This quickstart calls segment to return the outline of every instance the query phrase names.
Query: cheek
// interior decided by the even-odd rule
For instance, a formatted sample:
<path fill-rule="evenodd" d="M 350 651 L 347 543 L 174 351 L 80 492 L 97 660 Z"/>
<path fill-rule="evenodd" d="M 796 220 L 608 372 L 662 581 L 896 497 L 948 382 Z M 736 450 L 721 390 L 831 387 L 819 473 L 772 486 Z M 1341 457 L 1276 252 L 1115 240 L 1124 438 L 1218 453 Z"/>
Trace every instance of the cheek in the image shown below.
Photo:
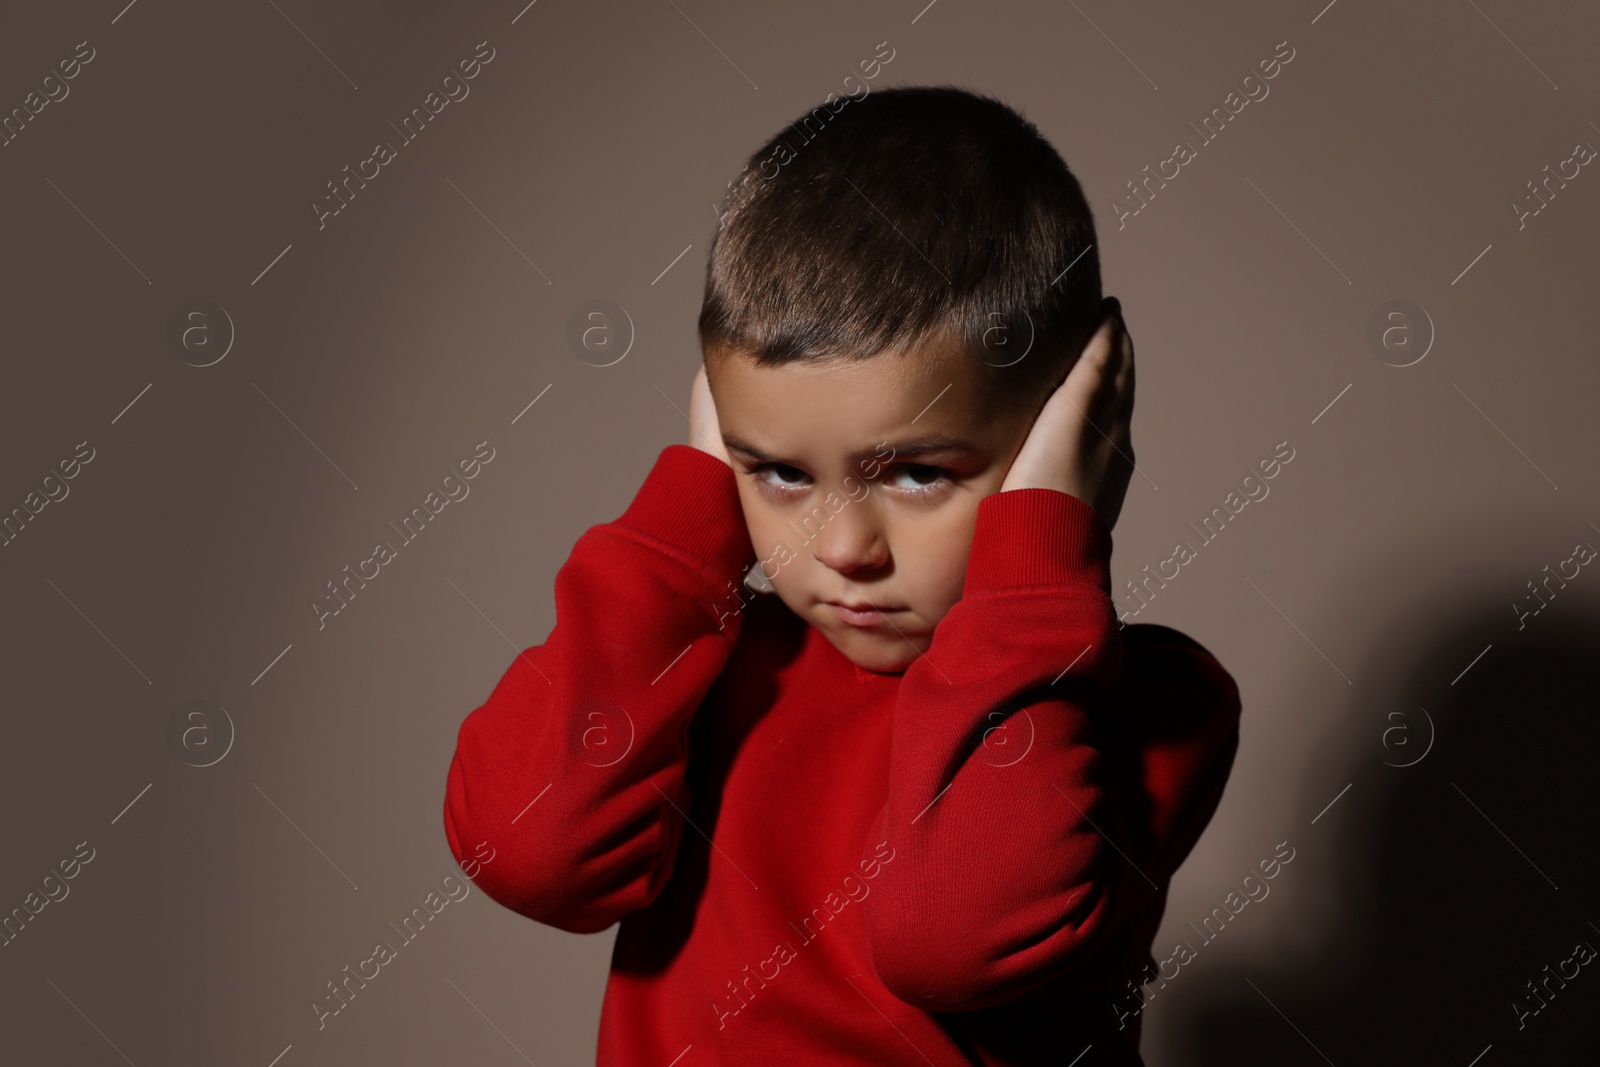
<path fill-rule="evenodd" d="M 930 626 L 936 624 L 960 598 L 973 537 L 976 506 L 960 506 L 953 502 L 938 515 L 909 516 L 892 535 L 897 568 L 905 578 L 904 591 L 921 618 Z"/>
<path fill-rule="evenodd" d="M 741 486 L 741 501 L 744 518 L 757 564 L 768 578 L 778 596 L 797 611 L 796 594 L 800 591 L 798 583 L 807 558 L 805 549 L 785 523 L 777 509 L 765 503 L 754 489 Z"/>
<path fill-rule="evenodd" d="M 752 547 L 758 559 L 765 561 L 773 557 L 773 564 L 768 567 L 768 572 L 789 554 L 780 549 L 780 544 L 786 544 L 793 548 L 792 538 L 775 511 L 758 500 L 741 493 L 741 499 L 746 527 L 750 535 Z"/>

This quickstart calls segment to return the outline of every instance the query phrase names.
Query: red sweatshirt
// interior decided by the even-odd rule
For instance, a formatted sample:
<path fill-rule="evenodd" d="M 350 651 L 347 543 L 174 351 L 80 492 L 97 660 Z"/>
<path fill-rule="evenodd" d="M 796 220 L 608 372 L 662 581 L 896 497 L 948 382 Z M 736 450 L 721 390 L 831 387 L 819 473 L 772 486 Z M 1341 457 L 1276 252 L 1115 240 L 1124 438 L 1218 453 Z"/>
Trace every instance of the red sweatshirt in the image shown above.
<path fill-rule="evenodd" d="M 546 642 L 519 653 L 488 698 L 463 720 L 445 789 L 444 830 L 458 862 L 485 839 L 497 852 L 473 880 L 491 898 L 526 917 L 572 932 L 599 932 L 620 921 L 600 1020 L 600 1066 L 1058 1064 L 1139 1064 L 1137 986 L 1154 974 L 1150 950 L 1172 876 L 1215 811 L 1238 744 L 1239 698 L 1233 680 L 1204 648 L 1171 628 L 1117 625 L 1109 591 L 1110 532 L 1089 504 L 1052 489 L 1005 491 L 980 501 L 963 594 L 936 628 L 929 650 L 898 675 L 860 669 L 773 595 L 734 594 L 754 557 L 730 466 L 685 444 L 666 447 L 623 516 L 585 531 L 555 578 L 556 623 Z"/>

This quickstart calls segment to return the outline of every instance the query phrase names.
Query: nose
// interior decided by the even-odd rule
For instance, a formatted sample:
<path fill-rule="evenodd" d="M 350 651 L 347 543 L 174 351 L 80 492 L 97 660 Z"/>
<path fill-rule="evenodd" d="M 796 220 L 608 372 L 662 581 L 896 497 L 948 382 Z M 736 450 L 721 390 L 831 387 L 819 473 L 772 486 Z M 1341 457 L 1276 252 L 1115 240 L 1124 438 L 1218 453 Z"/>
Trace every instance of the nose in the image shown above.
<path fill-rule="evenodd" d="M 888 545 L 881 529 L 868 509 L 853 500 L 830 519 L 815 541 L 813 552 L 814 558 L 835 571 L 845 574 L 881 567 L 889 558 Z"/>

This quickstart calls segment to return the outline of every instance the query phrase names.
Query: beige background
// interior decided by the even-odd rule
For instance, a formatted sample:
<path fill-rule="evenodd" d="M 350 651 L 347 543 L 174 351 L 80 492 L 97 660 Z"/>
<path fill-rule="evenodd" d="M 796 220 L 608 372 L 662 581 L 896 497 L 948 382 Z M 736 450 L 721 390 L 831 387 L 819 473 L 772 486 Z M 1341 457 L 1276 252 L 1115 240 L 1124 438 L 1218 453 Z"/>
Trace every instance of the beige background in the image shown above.
<path fill-rule="evenodd" d="M 1520 630 L 1511 604 L 1583 539 L 1598 547 L 1596 293 L 1600 174 L 1588 166 L 1520 231 L 1508 202 L 1581 140 L 1600 147 L 1596 8 L 1576 3 L 1262 4 L 835 3 L 426 4 L 116 1 L 10 10 L 0 21 L 0 107 L 11 109 L 84 39 L 96 56 L 0 155 L 6 359 L 0 402 L 0 508 L 14 508 L 85 439 L 96 456 L 0 555 L 6 706 L 0 760 L 0 908 L 14 908 L 83 840 L 96 856 L 0 957 L 7 1059 L 78 1064 L 590 1063 L 611 938 L 547 930 L 473 894 L 448 909 L 321 1033 L 308 1004 L 453 869 L 440 820 L 454 731 L 522 647 L 540 642 L 553 624 L 551 579 L 578 534 L 622 511 L 661 447 L 681 439 L 711 206 L 749 152 L 888 40 L 896 54 L 875 85 L 950 82 L 996 94 L 1034 119 L 1082 180 L 1097 215 L 1107 291 L 1121 297 L 1140 359 L 1136 476 L 1116 532 L 1115 583 L 1160 560 L 1259 457 L 1288 440 L 1296 459 L 1140 616 L 1193 634 L 1233 672 L 1246 702 L 1242 745 L 1221 810 L 1173 886 L 1162 955 L 1284 840 L 1297 850 L 1268 899 L 1248 907 L 1148 1006 L 1145 1050 L 1150 1064 L 1261 1063 L 1576 1062 L 1600 989 L 1587 970 L 1519 1032 L 1510 1000 L 1583 937 L 1600 947 L 1593 781 L 1600 576 L 1589 566 Z M 414 544 L 320 632 L 308 603 L 485 439 L 496 457 Z M 470 89 L 319 232 L 310 204 L 482 40 L 496 51 Z M 1270 88 L 1120 231 L 1112 202 L 1284 40 L 1297 52 Z M 167 347 L 168 315 L 197 297 L 224 306 L 238 334 L 225 360 L 196 369 Z M 1387 366 L 1364 340 L 1370 313 L 1397 297 L 1425 307 L 1438 336 L 1421 363 Z M 591 298 L 625 307 L 637 336 L 621 363 L 590 367 L 566 347 L 568 316 Z M 166 739 L 175 708 L 197 698 L 226 708 L 237 734 L 220 763 L 188 767 Z"/>

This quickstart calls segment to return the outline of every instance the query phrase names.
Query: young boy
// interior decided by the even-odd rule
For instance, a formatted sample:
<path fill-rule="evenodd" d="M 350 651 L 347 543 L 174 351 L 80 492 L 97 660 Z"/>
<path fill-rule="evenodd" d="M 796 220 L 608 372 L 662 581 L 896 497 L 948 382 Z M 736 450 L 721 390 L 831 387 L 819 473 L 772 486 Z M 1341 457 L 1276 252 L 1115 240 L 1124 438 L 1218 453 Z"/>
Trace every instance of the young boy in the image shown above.
<path fill-rule="evenodd" d="M 1110 595 L 1111 530 L 1130 478 L 1133 353 L 1116 300 L 1102 300 L 1092 217 L 1076 179 L 1034 127 L 1001 103 L 955 88 L 899 88 L 819 108 L 760 149 L 732 188 L 710 251 L 688 445 L 667 445 L 621 518 L 586 530 L 555 579 L 556 624 L 544 644 L 524 650 L 460 729 L 443 811 L 451 851 L 488 839 L 498 854 L 474 879 L 491 898 L 527 917 L 572 932 L 598 932 L 621 920 L 599 1026 L 599 1065 L 1139 1064 L 1138 987 L 1156 976 L 1151 948 L 1171 879 L 1216 808 L 1238 744 L 1239 698 L 1232 679 L 1200 645 L 1165 626 L 1118 626 Z"/>

